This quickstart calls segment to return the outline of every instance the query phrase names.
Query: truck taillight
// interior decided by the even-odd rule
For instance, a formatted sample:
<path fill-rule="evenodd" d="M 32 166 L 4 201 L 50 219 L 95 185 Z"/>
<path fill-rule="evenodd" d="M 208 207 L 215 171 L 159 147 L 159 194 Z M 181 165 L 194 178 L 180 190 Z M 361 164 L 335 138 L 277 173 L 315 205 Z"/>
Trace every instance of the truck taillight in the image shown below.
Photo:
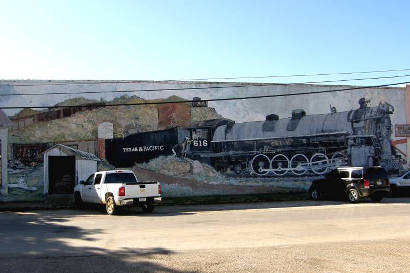
<path fill-rule="evenodd" d="M 370 187 L 370 183 L 369 180 L 365 179 L 364 180 L 364 186 L 365 188 L 369 188 Z"/>
<path fill-rule="evenodd" d="M 125 187 L 120 187 L 119 190 L 119 194 L 117 195 L 121 196 L 125 196 Z"/>
<path fill-rule="evenodd" d="M 162 185 L 158 184 L 158 194 L 161 195 L 161 186 Z"/>

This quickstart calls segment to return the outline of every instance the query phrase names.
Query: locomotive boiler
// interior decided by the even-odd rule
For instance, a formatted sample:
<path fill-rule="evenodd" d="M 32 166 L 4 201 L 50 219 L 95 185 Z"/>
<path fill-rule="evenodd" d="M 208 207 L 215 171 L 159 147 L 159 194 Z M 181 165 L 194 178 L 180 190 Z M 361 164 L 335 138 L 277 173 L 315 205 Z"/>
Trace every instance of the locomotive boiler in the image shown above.
<path fill-rule="evenodd" d="M 333 107 L 329 114 L 307 115 L 303 109 L 294 110 L 291 117 L 281 119 L 275 114 L 268 115 L 264 121 L 238 123 L 228 120 L 215 120 L 201 123 L 190 129 L 190 144 L 186 152 L 187 156 L 210 164 L 220 171 L 229 171 L 239 174 L 248 174 L 260 176 L 311 175 L 321 175 L 336 167 L 344 165 L 359 166 L 366 166 L 381 165 L 389 171 L 396 171 L 400 166 L 401 160 L 396 154 L 391 145 L 392 126 L 390 116 L 394 111 L 393 106 L 385 102 L 381 102 L 378 106 L 368 107 L 368 102 L 363 97 L 359 102 L 359 109 L 339 113 Z"/>

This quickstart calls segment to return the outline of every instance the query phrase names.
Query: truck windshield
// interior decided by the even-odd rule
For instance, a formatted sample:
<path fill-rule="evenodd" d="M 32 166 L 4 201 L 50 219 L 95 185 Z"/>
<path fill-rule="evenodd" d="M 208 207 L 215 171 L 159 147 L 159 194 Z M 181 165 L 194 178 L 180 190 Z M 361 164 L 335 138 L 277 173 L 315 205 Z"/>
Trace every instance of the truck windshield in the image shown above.
<path fill-rule="evenodd" d="M 104 183 L 137 183 L 137 181 L 135 177 L 132 173 L 110 173 L 106 175 Z"/>

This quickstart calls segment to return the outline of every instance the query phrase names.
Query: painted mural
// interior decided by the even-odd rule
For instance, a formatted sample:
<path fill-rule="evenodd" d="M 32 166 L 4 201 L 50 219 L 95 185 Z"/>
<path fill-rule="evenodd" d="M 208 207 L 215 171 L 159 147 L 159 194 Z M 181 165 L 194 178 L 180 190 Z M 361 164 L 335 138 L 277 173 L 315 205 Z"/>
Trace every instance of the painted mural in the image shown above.
<path fill-rule="evenodd" d="M 1 196 L 1 201 L 38 201 L 43 199 L 44 183 L 44 167 L 42 153 L 52 145 L 50 144 L 39 144 L 35 145 L 31 144 L 13 144 L 15 145 L 10 145 L 12 157 L 8 162 L 8 194 L 5 196 Z"/>
<path fill-rule="evenodd" d="M 276 192 L 279 187 L 295 190 L 306 190 L 312 179 L 324 175 L 336 167 L 349 165 L 358 166 L 369 166 L 382 165 L 390 174 L 398 173 L 405 163 L 399 152 L 391 145 L 392 127 L 390 116 L 394 113 L 394 107 L 386 102 L 381 102 L 376 106 L 370 107 L 364 98 L 359 100 L 357 108 L 349 111 L 337 112 L 334 106 L 327 114 L 308 115 L 302 110 L 294 110 L 290 118 L 280 119 L 275 115 L 269 115 L 262 121 L 239 123 L 226 119 L 214 119 L 195 123 L 188 127 L 170 131 L 156 131 L 133 135 L 128 138 L 106 141 L 109 146 L 107 158 L 113 165 L 129 167 L 136 166 L 166 175 L 220 185 L 262 186 L 272 186 Z M 164 149 L 154 149 L 161 146 Z"/>
<path fill-rule="evenodd" d="M 375 96 L 359 98 L 355 95 L 356 100 L 346 107 L 346 101 L 331 101 L 332 105 L 325 111 L 311 113 L 297 107 L 292 108 L 293 102 L 286 107 L 290 116 L 273 114 L 276 101 L 271 100 L 270 110 L 265 109 L 270 105 L 267 101 L 261 108 L 254 107 L 255 114 L 250 113 L 248 108 L 245 120 L 240 102 L 233 108 L 228 104 L 229 108 L 212 107 L 197 97 L 191 102 L 175 96 L 152 100 L 134 96 L 122 96 L 111 101 L 74 98 L 57 103 L 62 107 L 49 111 L 30 111 L 26 109 L 11 116 L 13 126 L 10 131 L 10 158 L 8 164 L 8 180 L 9 195 L 0 197 L 0 201 L 17 200 L 42 200 L 49 194 L 44 187 L 44 152 L 54 144 L 64 143 L 82 151 L 97 155 L 103 160 L 97 164 L 99 170 L 121 168 L 132 169 L 141 180 L 157 180 L 161 183 L 164 196 L 186 196 L 294 192 L 306 191 L 312 181 L 341 165 L 365 166 L 382 165 L 392 174 L 397 173 L 405 166 L 405 161 L 397 147 L 392 146 L 392 120 L 400 120 L 401 114 L 397 114 L 396 98 L 390 103 Z M 113 124 L 113 139 L 101 139 L 96 128 L 103 123 Z M 104 106 L 104 104 L 149 103 L 166 101 L 166 106 L 149 104 L 141 106 Z M 74 109 L 64 106 L 78 104 Z M 237 120 L 234 113 L 242 113 Z M 168 104 L 171 100 L 181 102 Z M 339 112 L 337 108 L 345 109 Z"/>
<path fill-rule="evenodd" d="M 350 111 L 338 112 L 333 108 L 330 113 L 317 115 L 306 115 L 305 110 L 294 110 L 290 118 L 280 119 L 275 115 L 268 115 L 264 121 L 240 123 L 225 119 L 216 119 L 199 122 L 185 128 L 175 128 L 171 130 L 155 131 L 131 135 L 124 139 L 107 140 L 109 147 L 107 157 L 109 162 L 117 166 L 131 166 L 135 163 L 145 162 L 160 155 L 168 155 L 173 154 L 181 158 L 188 158 L 209 164 L 221 173 L 233 172 L 238 176 L 291 176 L 322 175 L 341 165 L 367 166 L 380 165 L 390 172 L 396 172 L 400 169 L 402 162 L 400 156 L 391 145 L 392 126 L 390 116 L 394 111 L 394 107 L 388 103 L 384 102 L 374 107 L 369 107 L 365 98 L 359 100 L 359 108 Z"/>
<path fill-rule="evenodd" d="M 394 107 L 388 103 L 384 102 L 374 107 L 369 107 L 363 97 L 359 102 L 359 108 L 350 111 L 338 112 L 333 108 L 328 114 L 307 115 L 303 109 L 293 110 L 290 118 L 280 119 L 275 115 L 270 115 L 263 121 L 241 123 L 229 122 L 223 125 L 219 124 L 204 127 L 200 126 L 190 130 L 191 134 L 190 142 L 186 156 L 209 162 L 216 169 L 222 171 L 231 170 L 238 175 L 263 176 L 293 176 L 322 175 L 341 165 L 364 166 L 380 165 L 390 172 L 398 172 L 402 164 L 400 155 L 396 153 L 391 144 L 392 127 L 390 116 L 394 111 Z"/>
<path fill-rule="evenodd" d="M 43 191 L 44 187 L 43 170 L 43 164 L 34 167 L 18 166 L 20 167 L 14 166 L 8 172 L 8 194 L 4 196 L 1 196 L 1 201 L 39 201 L 44 199 Z"/>

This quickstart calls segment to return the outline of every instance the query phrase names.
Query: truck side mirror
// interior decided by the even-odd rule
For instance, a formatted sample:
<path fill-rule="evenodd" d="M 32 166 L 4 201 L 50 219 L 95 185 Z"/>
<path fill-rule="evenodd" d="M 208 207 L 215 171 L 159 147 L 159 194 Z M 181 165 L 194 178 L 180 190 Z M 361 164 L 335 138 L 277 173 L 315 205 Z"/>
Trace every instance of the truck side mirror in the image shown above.
<path fill-rule="evenodd" d="M 82 180 L 78 183 L 80 184 L 84 184 L 85 182 L 86 181 Z"/>

